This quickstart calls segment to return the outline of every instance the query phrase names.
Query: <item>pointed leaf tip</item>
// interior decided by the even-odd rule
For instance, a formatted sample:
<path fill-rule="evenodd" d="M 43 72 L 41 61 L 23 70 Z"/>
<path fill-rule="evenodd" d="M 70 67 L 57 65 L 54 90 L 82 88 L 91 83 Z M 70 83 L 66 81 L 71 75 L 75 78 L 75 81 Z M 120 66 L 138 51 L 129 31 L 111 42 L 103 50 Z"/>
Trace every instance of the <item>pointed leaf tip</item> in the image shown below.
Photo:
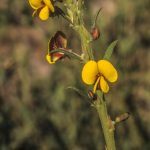
<path fill-rule="evenodd" d="M 110 44 L 106 50 L 106 51 L 104 55 L 103 59 L 109 60 L 112 55 L 113 52 L 116 45 L 118 41 L 119 40 L 116 40 L 114 41 Z"/>

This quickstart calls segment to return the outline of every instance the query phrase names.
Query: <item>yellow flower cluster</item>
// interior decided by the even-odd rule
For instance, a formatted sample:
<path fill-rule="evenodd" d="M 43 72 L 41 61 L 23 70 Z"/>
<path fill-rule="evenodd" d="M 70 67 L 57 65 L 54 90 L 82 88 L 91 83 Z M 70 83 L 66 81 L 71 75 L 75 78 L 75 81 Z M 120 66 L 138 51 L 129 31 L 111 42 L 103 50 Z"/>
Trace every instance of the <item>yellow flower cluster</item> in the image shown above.
<path fill-rule="evenodd" d="M 103 91 L 101 92 L 107 93 L 109 90 L 109 86 L 107 82 L 108 81 L 112 83 L 116 81 L 117 81 L 118 77 L 118 74 L 115 68 L 114 67 L 109 61 L 105 60 L 100 60 L 97 62 L 96 62 L 92 60 L 91 60 L 87 62 L 84 66 L 82 70 L 82 79 L 84 83 L 90 85 L 94 84 L 93 92 L 95 93 L 98 87 Z"/>
<path fill-rule="evenodd" d="M 40 19 L 43 20 L 47 20 L 52 12 L 53 14 L 55 10 L 55 9 L 53 5 L 51 0 L 29 0 L 29 2 L 31 6 L 35 11 L 34 10 L 33 15 L 36 13 L 38 13 Z"/>

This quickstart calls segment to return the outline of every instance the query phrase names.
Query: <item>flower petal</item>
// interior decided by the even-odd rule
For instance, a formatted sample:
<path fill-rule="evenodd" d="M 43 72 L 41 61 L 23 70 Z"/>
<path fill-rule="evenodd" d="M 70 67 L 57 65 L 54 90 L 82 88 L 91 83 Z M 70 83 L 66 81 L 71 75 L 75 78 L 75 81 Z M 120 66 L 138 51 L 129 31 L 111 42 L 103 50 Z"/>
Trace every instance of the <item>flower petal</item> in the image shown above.
<path fill-rule="evenodd" d="M 52 54 L 52 60 L 55 62 L 59 60 L 64 57 L 64 53 L 57 52 L 57 53 Z"/>
<path fill-rule="evenodd" d="M 43 0 L 44 3 L 46 3 L 44 4 L 48 6 L 51 12 L 54 12 L 54 10 L 55 12 L 54 7 L 51 1 L 52 0 Z"/>
<path fill-rule="evenodd" d="M 82 79 L 84 83 L 89 84 L 94 84 L 94 83 L 96 80 L 96 76 L 98 73 L 98 67 L 96 62 L 94 61 L 88 61 L 84 66 L 82 70 Z"/>
<path fill-rule="evenodd" d="M 47 54 L 46 56 L 46 60 L 47 60 L 49 64 L 54 64 L 56 62 L 52 61 L 51 56 L 52 55 Z"/>
<path fill-rule="evenodd" d="M 100 77 L 99 76 L 95 83 L 93 89 L 93 93 L 96 93 L 97 87 L 100 81 Z"/>
<path fill-rule="evenodd" d="M 109 90 L 109 86 L 105 80 L 103 76 L 101 76 L 100 79 L 100 87 L 102 91 L 102 92 L 107 93 Z"/>
<path fill-rule="evenodd" d="M 109 61 L 105 60 L 102 60 L 98 61 L 98 68 L 100 73 L 110 82 L 114 82 L 118 79 L 118 75 L 117 71 L 114 67 Z"/>
<path fill-rule="evenodd" d="M 39 18 L 42 20 L 47 20 L 49 16 L 49 10 L 48 6 L 46 6 L 42 8 L 39 14 Z"/>
<path fill-rule="evenodd" d="M 38 9 L 42 7 L 43 6 L 42 1 L 43 0 L 29 0 L 29 3 L 33 9 Z"/>

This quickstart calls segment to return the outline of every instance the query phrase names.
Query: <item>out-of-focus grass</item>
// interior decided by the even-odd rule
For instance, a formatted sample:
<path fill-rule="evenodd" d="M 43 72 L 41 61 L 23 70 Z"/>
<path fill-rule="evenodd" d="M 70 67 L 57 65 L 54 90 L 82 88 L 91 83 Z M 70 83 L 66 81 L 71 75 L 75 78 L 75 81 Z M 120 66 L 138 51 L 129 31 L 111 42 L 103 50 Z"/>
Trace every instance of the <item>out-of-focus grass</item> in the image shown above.
<path fill-rule="evenodd" d="M 66 60 L 53 66 L 48 65 L 44 58 L 47 51 L 47 41 L 57 30 L 61 30 L 65 32 L 69 40 L 69 46 L 77 51 L 80 47 L 80 42 L 77 35 L 73 31 L 62 19 L 55 18 L 43 23 L 36 18 L 34 20 L 31 16 L 31 10 L 26 1 L 19 1 L 1 0 L 0 11 L 0 149 L 3 150 L 58 150 L 99 150 L 103 145 L 103 139 L 97 114 L 86 99 L 75 92 L 66 88 L 69 86 L 75 86 L 87 93 L 81 80 L 80 74 L 81 66 L 76 62 Z M 97 59 L 101 58 L 106 48 L 111 41 L 118 39 L 119 42 L 112 59 L 119 71 L 119 80 L 117 84 L 111 88 L 111 92 L 107 95 L 109 111 L 113 118 L 119 114 L 128 111 L 131 113 L 131 117 L 125 122 L 118 125 L 116 129 L 116 139 L 118 149 L 125 150 L 149 150 L 150 146 L 149 142 L 150 138 L 150 115 L 150 93 L 150 56 L 149 39 L 150 35 L 149 26 L 149 14 L 150 6 L 148 0 L 143 1 L 137 0 L 136 2 L 128 0 L 124 1 L 119 0 L 115 1 L 109 0 L 105 1 L 97 0 L 85 1 L 86 5 L 85 12 L 85 21 L 90 31 L 91 18 L 98 9 L 102 7 L 101 17 L 98 21 L 98 25 L 100 26 L 101 36 L 99 40 L 93 43 L 93 47 Z"/>

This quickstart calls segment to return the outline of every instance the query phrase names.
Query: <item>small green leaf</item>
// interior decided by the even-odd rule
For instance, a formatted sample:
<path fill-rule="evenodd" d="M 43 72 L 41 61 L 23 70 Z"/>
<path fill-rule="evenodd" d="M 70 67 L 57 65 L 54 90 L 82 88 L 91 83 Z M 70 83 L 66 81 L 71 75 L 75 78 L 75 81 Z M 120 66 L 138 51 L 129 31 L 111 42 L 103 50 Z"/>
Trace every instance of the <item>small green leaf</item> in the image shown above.
<path fill-rule="evenodd" d="M 95 27 L 99 16 L 101 12 L 102 8 L 99 8 L 98 12 L 97 12 L 95 17 L 94 20 L 93 27 Z"/>
<path fill-rule="evenodd" d="M 118 41 L 117 39 L 116 41 L 112 42 L 108 47 L 106 50 L 105 54 L 104 55 L 103 59 L 105 59 L 109 60 L 111 56 L 116 45 Z"/>
<path fill-rule="evenodd" d="M 75 87 L 70 86 L 66 88 L 74 91 L 79 94 L 79 95 L 83 97 L 88 98 L 87 95 L 84 94 L 83 91 Z"/>

